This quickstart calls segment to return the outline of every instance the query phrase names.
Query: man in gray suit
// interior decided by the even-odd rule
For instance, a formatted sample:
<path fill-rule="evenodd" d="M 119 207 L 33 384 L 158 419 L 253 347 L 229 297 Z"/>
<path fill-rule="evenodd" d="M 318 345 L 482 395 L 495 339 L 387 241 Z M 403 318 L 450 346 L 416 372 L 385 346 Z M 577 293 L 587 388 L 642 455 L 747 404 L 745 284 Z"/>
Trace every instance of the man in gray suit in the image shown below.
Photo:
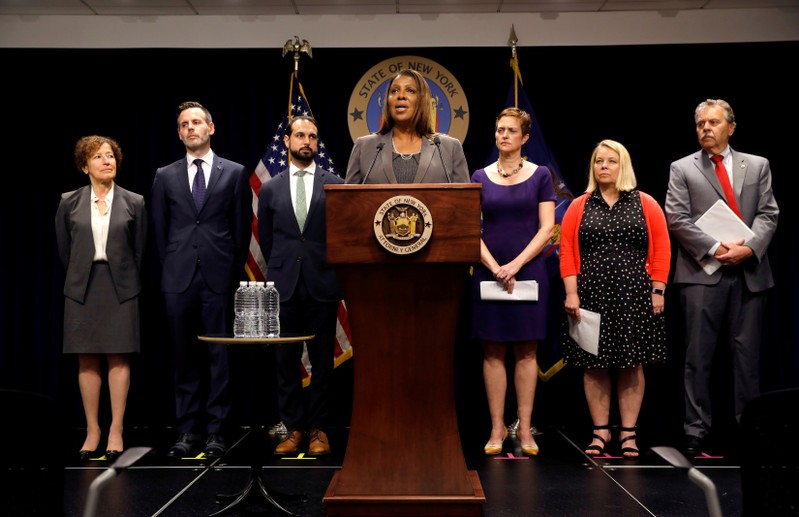
<path fill-rule="evenodd" d="M 318 151 L 318 132 L 315 120 L 307 116 L 297 116 L 289 124 L 284 140 L 291 157 L 289 167 L 261 186 L 258 204 L 258 224 L 259 244 L 267 264 L 267 279 L 275 282 L 281 298 L 280 317 L 282 335 L 315 335 L 306 344 L 312 369 L 310 384 L 304 393 L 300 367 L 303 350 L 301 344 L 292 343 L 276 345 L 278 412 L 289 433 L 274 450 L 277 455 L 296 454 L 307 430 L 310 441 L 308 451 L 310 455 L 325 455 L 330 453 L 330 445 L 325 430 L 329 422 L 331 378 L 334 370 L 335 338 L 338 306 L 342 296 L 334 269 L 326 260 L 326 218 L 324 185 L 344 183 L 343 179 L 317 166 L 314 159 Z"/>
<path fill-rule="evenodd" d="M 152 217 L 155 241 L 162 267 L 161 285 L 171 334 L 174 343 L 176 424 L 180 437 L 168 452 L 171 457 L 194 456 L 203 445 L 207 456 L 219 456 L 227 452 L 222 431 L 231 408 L 227 348 L 218 344 L 198 342 L 197 335 L 221 336 L 232 335 L 233 294 L 242 275 L 251 237 L 252 211 L 252 190 L 249 184 L 249 173 L 242 165 L 220 157 L 211 150 L 210 138 L 216 130 L 209 111 L 197 102 L 184 102 L 178 108 L 178 135 L 186 148 L 186 155 L 175 162 L 157 170 L 152 187 Z"/>
<path fill-rule="evenodd" d="M 772 191 L 772 179 L 768 159 L 734 151 L 727 143 L 737 127 L 731 106 L 723 100 L 708 99 L 699 104 L 695 111 L 695 126 L 701 150 L 672 163 L 665 207 L 669 228 L 678 245 L 674 283 L 680 286 L 680 299 L 684 313 L 686 334 L 684 451 L 692 455 L 700 451 L 711 430 L 712 416 L 710 383 L 713 358 L 720 336 L 726 336 L 732 355 L 735 415 L 738 420 L 746 403 L 760 393 L 759 361 L 767 290 L 774 285 L 767 254 L 768 247 L 776 230 L 779 210 Z M 723 200 L 756 235 L 745 241 L 719 242 L 701 230 L 694 222 L 719 200 Z M 710 275 L 699 262 L 712 257 L 722 266 Z M 725 186 L 731 197 L 725 196 Z"/>

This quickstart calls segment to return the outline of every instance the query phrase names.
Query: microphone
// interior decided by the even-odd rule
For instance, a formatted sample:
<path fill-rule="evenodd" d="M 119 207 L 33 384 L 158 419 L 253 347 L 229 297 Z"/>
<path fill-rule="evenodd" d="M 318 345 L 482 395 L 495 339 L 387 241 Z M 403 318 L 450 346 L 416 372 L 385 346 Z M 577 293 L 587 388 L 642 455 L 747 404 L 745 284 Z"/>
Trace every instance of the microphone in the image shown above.
<path fill-rule="evenodd" d="M 443 155 L 440 148 L 441 141 L 439 136 L 437 135 L 432 139 L 437 148 L 440 158 L 448 183 L 452 183 L 452 181 L 448 170 L 443 158 Z"/>
<path fill-rule="evenodd" d="M 381 142 L 377 144 L 376 149 L 376 153 L 374 158 L 361 184 L 365 184 L 367 179 L 373 168 L 379 155 L 383 148 L 385 144 L 384 142 Z"/>

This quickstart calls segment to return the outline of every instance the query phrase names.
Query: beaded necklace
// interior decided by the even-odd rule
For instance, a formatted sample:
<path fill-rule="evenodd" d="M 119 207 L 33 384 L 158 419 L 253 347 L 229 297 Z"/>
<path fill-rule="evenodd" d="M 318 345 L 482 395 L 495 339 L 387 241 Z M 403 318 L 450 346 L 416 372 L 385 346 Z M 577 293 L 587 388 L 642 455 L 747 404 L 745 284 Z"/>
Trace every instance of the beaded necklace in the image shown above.
<path fill-rule="evenodd" d="M 503 170 L 498 159 L 497 164 L 497 170 L 498 174 L 502 177 L 507 178 L 518 173 L 522 169 L 524 165 L 524 159 L 519 163 L 518 167 L 514 168 L 511 172 L 507 173 Z"/>

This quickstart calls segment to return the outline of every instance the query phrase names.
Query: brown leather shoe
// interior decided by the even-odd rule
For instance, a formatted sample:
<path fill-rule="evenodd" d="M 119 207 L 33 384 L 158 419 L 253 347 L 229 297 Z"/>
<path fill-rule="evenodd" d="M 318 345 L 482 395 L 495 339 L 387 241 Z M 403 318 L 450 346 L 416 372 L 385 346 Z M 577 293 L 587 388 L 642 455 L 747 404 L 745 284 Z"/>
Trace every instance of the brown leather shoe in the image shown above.
<path fill-rule="evenodd" d="M 310 430 L 309 437 L 310 435 L 310 442 L 308 452 L 309 455 L 317 456 L 330 454 L 331 451 L 328 439 L 324 431 L 318 429 Z"/>
<path fill-rule="evenodd" d="M 303 437 L 302 432 L 294 430 L 288 433 L 284 439 L 276 446 L 274 453 L 276 455 L 281 455 L 296 454 Z"/>

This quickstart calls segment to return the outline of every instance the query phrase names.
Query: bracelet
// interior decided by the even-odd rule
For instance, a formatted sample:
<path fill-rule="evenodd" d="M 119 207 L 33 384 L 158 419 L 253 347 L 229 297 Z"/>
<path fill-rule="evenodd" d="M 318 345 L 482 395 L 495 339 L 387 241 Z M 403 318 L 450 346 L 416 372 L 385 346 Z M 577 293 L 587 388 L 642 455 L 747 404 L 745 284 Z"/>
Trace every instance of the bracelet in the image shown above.
<path fill-rule="evenodd" d="M 665 295 L 665 289 L 658 288 L 654 288 L 653 286 L 651 293 L 652 291 L 652 294 L 655 294 L 663 296 Z"/>

